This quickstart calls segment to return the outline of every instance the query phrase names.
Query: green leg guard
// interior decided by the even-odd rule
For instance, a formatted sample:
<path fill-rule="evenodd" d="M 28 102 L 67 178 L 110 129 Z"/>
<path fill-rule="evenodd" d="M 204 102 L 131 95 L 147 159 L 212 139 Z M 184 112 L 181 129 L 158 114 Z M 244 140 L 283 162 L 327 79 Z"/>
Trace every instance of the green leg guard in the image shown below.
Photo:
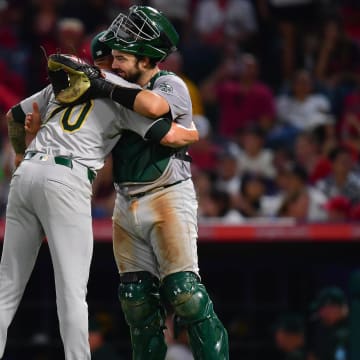
<path fill-rule="evenodd" d="M 178 272 L 165 277 L 161 286 L 161 296 L 172 305 L 175 313 L 183 325 L 187 326 L 191 349 L 196 360 L 229 360 L 229 354 L 228 335 L 223 325 L 215 314 L 212 303 L 203 284 L 200 283 L 197 275 L 191 272 Z"/>
<path fill-rule="evenodd" d="M 159 283 L 158 279 L 148 272 L 136 272 L 132 273 L 122 274 L 119 289 L 119 297 L 126 321 L 129 326 L 130 330 L 132 346 L 133 360 L 161 360 L 165 358 L 167 347 L 164 338 L 163 329 L 165 328 L 164 323 L 165 314 L 160 302 L 159 287 Z"/>

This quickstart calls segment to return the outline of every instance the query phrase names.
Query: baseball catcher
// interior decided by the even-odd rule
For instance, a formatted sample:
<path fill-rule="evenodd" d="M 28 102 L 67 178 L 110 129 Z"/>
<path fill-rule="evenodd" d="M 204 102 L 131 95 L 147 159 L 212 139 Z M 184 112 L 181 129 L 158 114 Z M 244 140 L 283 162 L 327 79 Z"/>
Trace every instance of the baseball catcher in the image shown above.
<path fill-rule="evenodd" d="M 114 254 L 120 275 L 119 298 L 131 335 L 133 360 L 161 360 L 165 358 L 166 346 L 163 333 L 165 304 L 169 304 L 178 322 L 187 329 L 191 348 L 195 360 L 229 360 L 228 333 L 214 311 L 213 303 L 200 277 L 197 254 L 197 203 L 195 189 L 191 178 L 190 157 L 186 152 L 186 146 L 175 151 L 158 144 L 147 141 L 130 131 L 121 137 L 113 150 L 113 172 L 116 191 L 116 197 L 113 218 L 113 242 Z M 132 6 L 127 14 L 119 14 L 100 39 L 112 50 L 113 59 L 112 68 L 122 78 L 136 85 L 132 88 L 125 80 L 123 84 L 115 84 L 88 65 L 73 66 L 70 60 L 56 54 L 48 60 L 56 62 L 55 71 L 64 71 L 67 75 L 52 76 L 58 102 L 67 105 L 83 97 L 103 97 L 111 99 L 136 113 L 155 119 L 166 118 L 170 122 L 190 128 L 192 120 L 192 105 L 188 89 L 182 79 L 175 74 L 160 69 L 157 64 L 176 49 L 179 38 L 175 28 L 162 13 L 148 6 Z M 80 84 L 75 91 L 70 89 L 74 83 Z M 160 130 L 159 125 L 152 133 Z"/>

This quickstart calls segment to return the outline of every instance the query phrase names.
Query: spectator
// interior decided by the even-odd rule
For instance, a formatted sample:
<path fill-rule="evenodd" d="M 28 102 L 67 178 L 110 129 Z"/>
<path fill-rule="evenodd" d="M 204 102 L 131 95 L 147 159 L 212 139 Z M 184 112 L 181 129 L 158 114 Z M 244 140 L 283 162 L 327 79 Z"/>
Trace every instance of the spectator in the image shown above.
<path fill-rule="evenodd" d="M 295 141 L 294 148 L 294 157 L 295 161 L 306 169 L 310 183 L 315 184 L 319 180 L 329 175 L 331 171 L 331 163 L 327 156 L 322 155 L 321 150 L 321 146 L 322 144 L 318 142 L 316 136 L 311 132 L 303 132 L 298 135 Z"/>
<path fill-rule="evenodd" d="M 89 340 L 91 355 L 91 360 L 121 360 L 120 356 L 116 352 L 112 345 L 106 340 L 106 333 L 102 327 L 102 325 L 96 317 L 92 317 L 89 322 Z"/>
<path fill-rule="evenodd" d="M 62 17 L 66 18 L 70 18 L 75 17 L 83 23 L 85 32 L 88 34 L 95 34 L 107 27 L 113 18 L 107 17 L 107 12 L 108 0 L 86 0 L 84 1 L 67 1 L 64 3 L 71 3 L 70 8 L 65 8 L 62 13 Z M 86 11 L 83 10 L 86 5 Z"/>
<path fill-rule="evenodd" d="M 203 199 L 202 206 L 202 212 L 200 215 L 199 220 L 203 222 L 212 221 L 210 222 L 230 223 L 234 224 L 243 222 L 243 217 L 237 210 L 232 207 L 232 203 L 230 195 L 226 192 L 213 189 L 207 197 Z"/>
<path fill-rule="evenodd" d="M 345 96 L 341 114 L 340 115 L 339 128 L 341 142 L 358 152 L 360 151 L 360 84 L 358 83 L 354 90 L 350 92 Z"/>
<path fill-rule="evenodd" d="M 173 0 L 170 2 L 166 0 L 149 0 L 148 5 L 157 9 L 163 12 L 175 27 L 179 34 L 182 41 L 186 40 L 189 35 L 191 28 L 191 0 Z M 164 67 L 167 69 L 169 67 Z"/>
<path fill-rule="evenodd" d="M 298 39 L 304 39 L 305 36 L 318 21 L 317 13 L 316 0 L 284 0 L 280 1 L 274 0 L 268 0 L 270 11 L 277 26 L 280 35 L 281 57 L 281 67 L 283 70 L 282 78 L 286 81 L 292 78 L 294 72 L 297 66 L 299 54 L 303 53 L 299 45 L 304 41 Z"/>
<path fill-rule="evenodd" d="M 359 172 L 355 165 L 356 164 L 353 158 L 350 150 L 345 147 L 338 147 L 329 153 L 329 157 L 332 165 L 332 172 L 325 178 L 316 182 L 316 187 L 324 193 L 328 198 L 340 195 L 349 199 L 352 204 L 359 203 L 360 201 L 360 181 Z"/>
<path fill-rule="evenodd" d="M 194 122 L 197 129 L 199 133 L 199 141 L 191 145 L 189 149 L 189 153 L 193 160 L 192 164 L 198 169 L 214 173 L 217 162 L 217 158 L 221 150 L 220 146 L 214 142 L 213 137 L 213 133 L 210 122 L 205 116 L 198 115 L 194 117 Z"/>
<path fill-rule="evenodd" d="M 204 109 L 201 96 L 199 89 L 195 83 L 183 73 L 183 60 L 182 55 L 178 52 L 174 52 L 167 57 L 164 61 L 159 64 L 159 67 L 162 69 L 173 72 L 179 76 L 185 83 L 188 87 L 193 108 L 193 115 L 204 115 Z"/>
<path fill-rule="evenodd" d="M 251 173 L 257 174 L 262 176 L 269 180 L 273 179 L 276 174 L 276 170 L 273 164 L 273 151 L 264 147 L 265 135 L 261 128 L 255 125 L 246 128 L 240 132 L 238 144 L 240 145 L 241 150 L 239 156 L 240 174 Z"/>
<path fill-rule="evenodd" d="M 224 39 L 229 38 L 234 39 L 237 43 L 242 44 L 249 42 L 257 30 L 257 25 L 254 8 L 251 1 L 245 0 L 199 0 L 195 12 L 194 26 L 200 37 L 204 42 L 213 44 L 221 48 Z"/>
<path fill-rule="evenodd" d="M 28 44 L 25 44 L 22 40 L 21 24 L 25 17 L 22 6 L 16 2 L 0 1 L 0 66 L 1 76 L 0 85 L 1 99 L 0 104 L 4 112 L 9 109 L 3 107 L 15 105 L 14 101 L 18 98 L 25 96 L 27 88 L 27 78 L 29 74 L 28 64 L 30 56 Z"/>
<path fill-rule="evenodd" d="M 318 54 L 315 69 L 315 77 L 317 81 L 329 95 L 332 105 L 333 111 L 337 117 L 341 114 L 343 99 L 355 87 L 356 80 L 360 73 L 360 48 L 358 43 L 346 35 L 341 19 L 337 16 L 333 16 L 326 20 L 323 26 L 322 38 L 320 40 L 321 45 Z"/>
<path fill-rule="evenodd" d="M 214 185 L 217 190 L 223 191 L 227 193 L 231 196 L 233 203 L 233 199 L 236 198 L 239 192 L 241 183 L 241 177 L 239 171 L 238 153 L 234 150 L 230 148 L 231 149 L 226 149 L 220 153 L 219 153 L 217 161 L 215 176 L 215 180 Z"/>
<path fill-rule="evenodd" d="M 326 219 L 326 213 L 323 206 L 327 199 L 325 195 L 314 187 L 308 184 L 308 174 L 304 168 L 297 164 L 293 164 L 285 170 L 283 175 L 284 177 L 282 181 L 282 192 L 278 197 L 280 201 L 278 211 L 278 215 L 281 216 L 291 217 L 303 221 L 322 221 Z"/>
<path fill-rule="evenodd" d="M 274 122 L 275 110 L 275 104 L 273 94 L 270 88 L 258 79 L 259 72 L 257 59 L 253 55 L 247 54 L 243 54 L 240 59 L 240 63 L 224 63 L 202 84 L 202 92 L 205 102 L 219 102 L 219 134 L 225 138 L 229 139 L 233 139 L 237 131 L 241 130 L 251 125 L 258 125 L 266 134 L 272 126 Z"/>
<path fill-rule="evenodd" d="M 350 219 L 351 205 L 350 200 L 343 196 L 337 196 L 332 198 L 330 198 L 324 205 L 325 210 L 326 208 L 327 214 L 327 220 L 332 223 L 341 222 L 342 222 L 346 221 Z"/>
<path fill-rule="evenodd" d="M 294 75 L 290 92 L 284 95 L 280 95 L 277 99 L 277 112 L 279 121 L 281 122 L 283 126 L 293 128 L 299 131 L 304 131 L 313 130 L 316 126 L 326 124 L 334 124 L 334 117 L 331 113 L 331 104 L 327 97 L 322 94 L 315 92 L 312 78 L 310 73 L 305 70 L 298 70 Z"/>
<path fill-rule="evenodd" d="M 340 9 L 339 9 L 344 26 L 344 31 L 346 35 L 355 41 L 359 43 L 360 41 L 360 3 L 356 0 L 345 0 L 340 3 Z"/>
<path fill-rule="evenodd" d="M 275 360 L 305 360 L 305 324 L 304 320 L 301 315 L 294 313 L 287 313 L 280 316 L 280 317 L 275 324 L 274 329 L 274 341 L 275 347 L 278 351 L 278 355 Z"/>
<path fill-rule="evenodd" d="M 58 21 L 57 26 L 57 33 L 58 47 L 60 48 L 62 53 L 74 54 L 80 57 L 83 57 L 85 50 L 85 35 L 86 35 L 84 23 L 80 20 L 76 18 L 72 18 L 62 18 Z M 93 61 L 90 58 L 89 61 Z"/>
<path fill-rule="evenodd" d="M 359 204 L 355 204 L 355 205 L 351 207 L 350 212 L 350 220 L 355 222 L 356 221 L 360 221 L 360 202 Z"/>
<path fill-rule="evenodd" d="M 197 198 L 198 200 L 198 217 L 200 218 L 205 211 L 202 210 L 206 205 L 211 192 L 213 188 L 213 180 L 209 172 L 203 171 L 193 166 L 192 168 L 193 180 Z"/>
<path fill-rule="evenodd" d="M 239 197 L 237 203 L 237 208 L 244 217 L 249 218 L 255 217 L 259 217 L 263 216 L 263 203 L 264 197 L 266 193 L 266 179 L 258 174 L 253 174 L 249 173 L 243 175 L 241 184 Z"/>
<path fill-rule="evenodd" d="M 312 313 L 311 322 L 309 327 L 308 340 L 308 360 L 321 360 L 344 359 L 348 359 L 348 339 L 349 335 L 348 320 L 349 309 L 347 300 L 343 291 L 337 287 L 334 286 L 321 289 L 311 306 Z M 340 355 L 341 353 L 342 357 L 336 357 Z"/>
<path fill-rule="evenodd" d="M 315 128 L 312 133 L 317 142 L 320 146 L 320 153 L 328 159 L 329 153 L 335 148 L 340 145 L 340 142 L 337 129 L 335 124 L 330 124 L 326 125 L 320 125 Z"/>

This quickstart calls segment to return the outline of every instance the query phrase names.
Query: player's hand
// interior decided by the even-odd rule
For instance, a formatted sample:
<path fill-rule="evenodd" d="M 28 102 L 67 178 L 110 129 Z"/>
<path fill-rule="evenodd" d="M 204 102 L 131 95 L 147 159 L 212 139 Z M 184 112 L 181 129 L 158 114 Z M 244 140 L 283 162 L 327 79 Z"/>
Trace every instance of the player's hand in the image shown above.
<path fill-rule="evenodd" d="M 41 124 L 41 116 L 39 110 L 38 104 L 35 102 L 33 104 L 33 111 L 26 114 L 25 121 L 25 129 L 26 133 L 32 135 L 36 135 L 40 128 Z"/>

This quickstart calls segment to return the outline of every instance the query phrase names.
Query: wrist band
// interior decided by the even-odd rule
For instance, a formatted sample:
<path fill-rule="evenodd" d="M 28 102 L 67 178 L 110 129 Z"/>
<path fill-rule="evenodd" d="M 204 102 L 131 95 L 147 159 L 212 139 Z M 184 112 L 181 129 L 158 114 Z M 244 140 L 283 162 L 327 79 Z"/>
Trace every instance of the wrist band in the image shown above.
<path fill-rule="evenodd" d="M 136 89 L 117 86 L 115 86 L 112 91 L 110 95 L 110 98 L 116 102 L 122 105 L 131 110 L 134 110 L 134 105 L 135 99 L 137 95 L 143 89 Z"/>

